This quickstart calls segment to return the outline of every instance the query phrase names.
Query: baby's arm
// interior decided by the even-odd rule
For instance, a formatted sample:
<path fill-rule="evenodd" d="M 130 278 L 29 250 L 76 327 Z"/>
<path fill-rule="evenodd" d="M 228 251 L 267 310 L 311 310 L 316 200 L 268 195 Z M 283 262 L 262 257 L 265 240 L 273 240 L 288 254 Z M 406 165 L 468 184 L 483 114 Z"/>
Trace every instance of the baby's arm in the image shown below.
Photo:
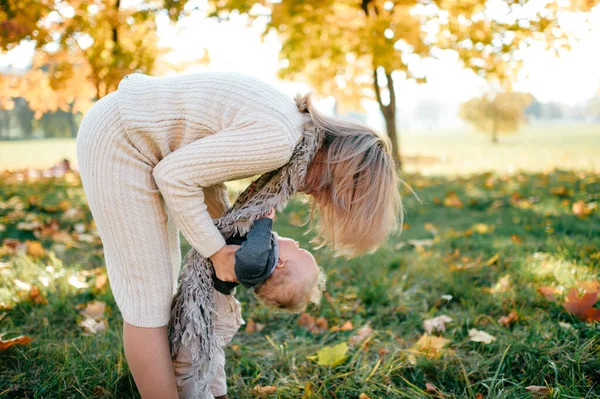
<path fill-rule="evenodd" d="M 262 276 L 266 271 L 269 255 L 272 250 L 272 241 L 271 243 L 273 219 L 266 217 L 255 220 L 254 224 L 246 236 L 246 241 L 243 242 L 235 255 L 235 273 L 238 280 L 246 286 L 253 285 L 252 279 Z"/>

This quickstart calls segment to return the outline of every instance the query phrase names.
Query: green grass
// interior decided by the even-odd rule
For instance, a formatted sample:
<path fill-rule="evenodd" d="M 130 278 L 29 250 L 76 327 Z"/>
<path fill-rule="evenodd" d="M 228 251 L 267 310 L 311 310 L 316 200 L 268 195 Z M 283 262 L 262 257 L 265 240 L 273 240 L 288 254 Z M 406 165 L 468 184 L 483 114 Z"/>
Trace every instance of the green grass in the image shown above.
<path fill-rule="evenodd" d="M 296 316 L 276 314 L 257 304 L 255 299 L 241 288 L 238 298 L 243 303 L 243 317 L 265 325 L 261 332 L 239 332 L 226 353 L 231 398 L 251 398 L 254 386 L 276 385 L 275 398 L 358 398 L 362 392 L 372 398 L 427 398 L 426 383 L 432 383 L 450 398 L 529 398 L 525 387 L 532 385 L 548 386 L 553 398 L 600 398 L 600 323 L 584 323 L 567 313 L 559 304 L 547 301 L 535 291 L 542 285 L 567 290 L 579 281 L 600 279 L 600 177 L 593 173 L 554 172 L 546 174 L 472 175 L 451 180 L 441 177 L 406 176 L 423 201 L 419 203 L 407 196 L 407 229 L 376 253 L 351 260 L 336 258 L 324 250 L 314 251 L 318 262 L 327 271 L 329 300 L 324 300 L 320 308 L 309 311 L 313 316 L 326 318 L 330 327 L 351 320 L 354 330 L 313 334 L 299 327 Z M 109 290 L 91 287 L 78 289 L 67 283 L 70 276 L 102 266 L 102 255 L 77 178 L 23 182 L 6 173 L 0 181 L 0 221 L 6 229 L 1 236 L 35 240 L 33 233 L 16 227 L 23 220 L 46 222 L 58 217 L 61 229 L 71 233 L 79 222 L 92 231 L 91 237 L 68 244 L 41 238 L 47 254 L 41 258 L 6 254 L 0 260 L 0 301 L 15 306 L 0 320 L 0 331 L 7 339 L 23 333 L 34 338 L 30 345 L 13 347 L 0 353 L 0 398 L 138 398 L 121 345 L 122 321 Z M 451 341 L 438 358 L 416 357 L 416 365 L 409 362 L 409 350 L 423 333 L 423 320 L 444 314 L 454 319 L 440 335 Z M 344 342 L 367 322 L 375 330 L 367 341 L 352 347 L 345 362 L 336 368 L 323 367 L 306 358 L 322 347 Z M 94 336 L 85 336 L 76 324 L 81 318 L 76 307 L 95 298 L 109 304 L 108 331 Z M 300 197 L 275 221 L 279 234 L 296 238 L 308 249 L 310 239 L 296 223 L 308 213 Z M 15 283 L 15 279 L 40 286 L 49 304 L 33 304 Z M 497 337 L 490 345 L 469 341 L 468 331 L 473 327 Z M 591 214 L 582 218 L 572 214 L 572 203 L 581 199 L 593 209 Z M 85 213 L 69 218 L 54 208 L 64 200 Z M 449 191 L 454 191 L 464 204 L 461 209 L 442 205 Z M 499 324 L 497 319 L 516 310 L 519 319 L 507 328 Z M 405 243 L 410 239 L 434 239 L 433 245 L 419 249 Z M 505 292 L 489 292 L 505 276 L 510 284 Z M 550 191 L 564 186 L 562 198 Z M 497 262 L 486 262 L 495 255 L 499 255 Z"/>

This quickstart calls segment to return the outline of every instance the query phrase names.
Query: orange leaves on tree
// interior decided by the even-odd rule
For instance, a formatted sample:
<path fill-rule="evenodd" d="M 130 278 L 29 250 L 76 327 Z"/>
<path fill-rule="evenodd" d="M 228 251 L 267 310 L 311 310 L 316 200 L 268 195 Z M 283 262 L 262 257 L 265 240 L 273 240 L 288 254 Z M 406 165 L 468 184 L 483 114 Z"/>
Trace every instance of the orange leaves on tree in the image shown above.
<path fill-rule="evenodd" d="M 576 288 L 571 288 L 566 297 L 565 301 L 562 305 L 564 309 L 578 317 L 580 320 L 587 321 L 600 321 L 600 309 L 594 309 L 593 307 L 598 299 L 598 292 L 586 293 L 580 297 Z"/>
<path fill-rule="evenodd" d="M 0 352 L 5 350 L 13 346 L 18 345 L 26 345 L 30 343 L 31 342 L 32 338 L 27 336 L 19 336 L 12 339 L 6 340 L 2 340 L 2 336 L 0 334 Z"/>

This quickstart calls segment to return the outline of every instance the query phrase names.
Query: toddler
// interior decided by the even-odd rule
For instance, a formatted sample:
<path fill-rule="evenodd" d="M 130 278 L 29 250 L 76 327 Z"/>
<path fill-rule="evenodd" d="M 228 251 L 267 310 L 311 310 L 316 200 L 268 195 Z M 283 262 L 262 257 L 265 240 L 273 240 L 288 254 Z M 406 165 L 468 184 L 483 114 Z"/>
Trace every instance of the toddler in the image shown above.
<path fill-rule="evenodd" d="M 224 346 L 229 343 L 242 324 L 240 304 L 233 296 L 237 285 L 241 284 L 247 288 L 253 288 L 255 296 L 263 304 L 293 313 L 299 313 L 305 310 L 309 303 L 318 303 L 325 285 L 325 275 L 310 252 L 300 248 L 298 242 L 289 238 L 279 237 L 272 229 L 274 210 L 268 215 L 256 221 L 246 236 L 234 236 L 225 241 L 229 245 L 241 245 L 235 255 L 235 271 L 237 282 L 226 282 L 219 280 L 213 272 L 214 290 L 213 294 L 216 307 L 215 332 L 220 341 L 220 349 L 215 355 L 213 360 L 217 365 L 217 372 L 211 384 L 211 392 L 218 399 L 227 399 L 226 375 L 224 369 L 225 360 L 224 353 Z M 191 362 L 191 354 L 182 346 L 174 363 L 180 399 L 193 398 L 193 368 Z"/>

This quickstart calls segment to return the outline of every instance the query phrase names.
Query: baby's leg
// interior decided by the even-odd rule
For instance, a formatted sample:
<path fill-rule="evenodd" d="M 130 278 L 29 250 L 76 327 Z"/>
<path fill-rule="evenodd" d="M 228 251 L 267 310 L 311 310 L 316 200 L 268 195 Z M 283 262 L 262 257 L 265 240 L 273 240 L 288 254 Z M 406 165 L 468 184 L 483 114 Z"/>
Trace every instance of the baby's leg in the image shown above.
<path fill-rule="evenodd" d="M 241 317 L 241 306 L 234 296 L 235 292 L 231 295 L 223 295 L 214 289 L 214 295 L 217 313 L 215 321 L 215 331 L 219 339 L 219 348 L 215 356 L 216 374 L 211 384 L 210 388 L 213 395 L 218 398 L 227 394 L 227 389 L 226 374 L 224 369 L 225 363 L 225 355 L 224 350 L 226 345 L 231 342 L 232 338 L 244 322 Z"/>
<path fill-rule="evenodd" d="M 180 399 L 192 399 L 194 391 L 194 373 L 193 371 L 191 354 L 185 346 L 181 346 L 177 357 L 173 364 L 177 387 L 178 394 Z"/>

